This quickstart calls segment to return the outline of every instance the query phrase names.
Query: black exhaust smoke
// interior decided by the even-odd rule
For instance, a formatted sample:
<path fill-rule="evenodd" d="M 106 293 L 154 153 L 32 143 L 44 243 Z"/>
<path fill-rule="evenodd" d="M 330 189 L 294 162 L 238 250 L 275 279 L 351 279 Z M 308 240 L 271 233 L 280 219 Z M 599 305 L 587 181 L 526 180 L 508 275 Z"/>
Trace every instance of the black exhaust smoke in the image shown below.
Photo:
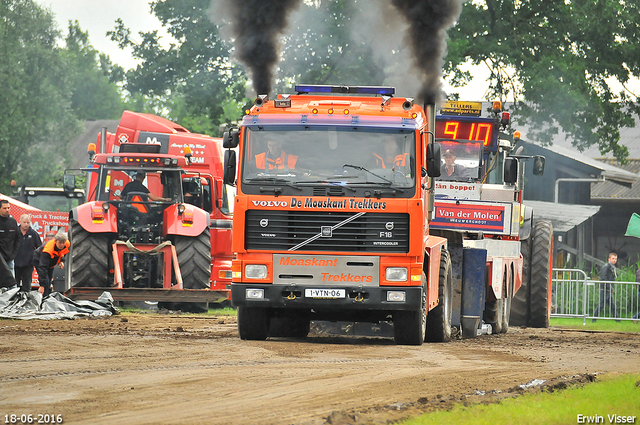
<path fill-rule="evenodd" d="M 444 64 L 444 57 L 446 50 L 447 29 L 455 23 L 461 12 L 464 0 L 392 0 L 392 3 L 406 19 L 409 23 L 408 36 L 417 67 L 423 78 L 423 84 L 417 97 L 426 104 L 438 104 L 442 93 L 442 68 Z"/>
<path fill-rule="evenodd" d="M 230 21 L 231 30 L 235 39 L 234 45 L 238 59 L 244 63 L 249 69 L 256 94 L 269 94 L 272 88 L 275 66 L 279 61 L 278 37 L 286 30 L 288 16 L 299 4 L 301 0 L 222 0 L 222 4 Z"/>

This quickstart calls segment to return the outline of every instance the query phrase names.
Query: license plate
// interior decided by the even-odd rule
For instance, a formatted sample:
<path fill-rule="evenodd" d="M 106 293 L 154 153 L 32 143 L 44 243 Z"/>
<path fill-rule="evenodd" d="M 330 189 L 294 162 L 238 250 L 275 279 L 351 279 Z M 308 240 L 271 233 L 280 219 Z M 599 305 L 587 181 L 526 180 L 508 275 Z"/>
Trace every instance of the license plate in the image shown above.
<path fill-rule="evenodd" d="M 342 289 L 305 289 L 305 297 L 310 298 L 320 298 L 329 299 L 346 298 L 346 290 Z"/>

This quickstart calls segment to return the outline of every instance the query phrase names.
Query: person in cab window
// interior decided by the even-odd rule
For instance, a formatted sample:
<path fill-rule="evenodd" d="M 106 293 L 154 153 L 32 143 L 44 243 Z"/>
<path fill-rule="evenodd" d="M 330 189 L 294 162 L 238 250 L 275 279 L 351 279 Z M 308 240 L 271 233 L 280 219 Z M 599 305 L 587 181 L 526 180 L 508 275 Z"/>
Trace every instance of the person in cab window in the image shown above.
<path fill-rule="evenodd" d="M 282 148 L 281 142 L 274 140 L 269 140 L 267 143 L 267 151 L 255 156 L 255 165 L 258 170 L 269 170 L 280 169 L 284 170 L 295 169 L 298 157 L 298 156 L 286 153 Z"/>
<path fill-rule="evenodd" d="M 376 167 L 385 169 L 389 168 L 404 173 L 408 165 L 408 153 L 402 153 L 399 148 L 398 143 L 393 139 L 384 139 L 383 146 L 383 152 L 381 155 L 376 153 L 373 154 L 376 165 Z"/>
<path fill-rule="evenodd" d="M 441 173 L 440 180 L 465 181 L 470 178 L 470 174 L 466 167 L 460 164 L 455 164 L 456 156 L 455 152 L 451 149 L 447 149 L 443 155 L 445 163 L 441 167 Z"/>
<path fill-rule="evenodd" d="M 148 198 L 152 201 L 163 201 L 167 202 L 172 200 L 170 199 L 161 197 L 151 194 L 147 187 L 143 184 L 146 174 L 144 171 L 138 171 L 135 176 L 135 179 L 125 185 L 120 195 L 121 199 L 126 200 L 128 194 L 132 192 L 141 192 L 147 194 Z"/>

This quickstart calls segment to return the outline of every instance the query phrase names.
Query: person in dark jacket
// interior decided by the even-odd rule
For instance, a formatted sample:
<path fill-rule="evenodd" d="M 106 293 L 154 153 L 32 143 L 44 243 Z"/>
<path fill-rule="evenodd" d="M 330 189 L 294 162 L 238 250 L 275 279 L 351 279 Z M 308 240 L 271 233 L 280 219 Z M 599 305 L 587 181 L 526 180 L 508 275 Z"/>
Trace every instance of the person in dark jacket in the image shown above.
<path fill-rule="evenodd" d="M 33 252 L 33 263 L 38 273 L 39 285 L 44 288 L 43 298 L 47 296 L 51 293 L 51 286 L 54 267 L 64 268 L 62 259 L 69 251 L 70 243 L 65 233 L 58 232 L 53 239 L 42 245 Z"/>
<path fill-rule="evenodd" d="M 3 198 L 0 202 L 0 287 L 11 287 L 16 285 L 13 268 L 14 266 L 14 259 L 17 253 L 20 242 L 20 235 L 18 229 L 18 225 L 16 221 L 10 214 L 10 202 Z"/>
<path fill-rule="evenodd" d="M 134 180 L 133 180 L 125 185 L 120 195 L 121 199 L 126 200 L 128 194 L 132 192 L 139 192 L 147 194 L 148 198 L 152 201 L 170 201 L 172 200 L 151 194 L 148 188 L 143 183 L 146 177 L 146 173 L 143 171 L 138 171 L 135 176 Z"/>
<path fill-rule="evenodd" d="M 21 239 L 17 254 L 15 258 L 15 267 L 16 283 L 20 286 L 22 291 L 27 292 L 31 290 L 31 285 L 33 270 L 34 268 L 32 263 L 33 253 L 36 249 L 42 245 L 41 239 L 37 232 L 31 228 L 31 222 L 29 214 L 23 214 L 20 218 L 19 232 Z"/>
<path fill-rule="evenodd" d="M 605 309 L 605 306 L 608 306 L 612 315 L 616 318 L 618 317 L 614 299 L 613 298 L 613 293 L 614 291 L 613 284 L 609 283 L 600 283 L 599 294 L 599 304 L 594 312 L 593 316 L 597 317 L 599 313 Z M 616 280 L 616 270 L 615 265 L 617 262 L 617 253 L 611 252 L 608 257 L 608 261 L 602 268 L 600 274 L 600 280 L 612 282 Z M 591 320 L 595 321 L 596 319 Z"/>

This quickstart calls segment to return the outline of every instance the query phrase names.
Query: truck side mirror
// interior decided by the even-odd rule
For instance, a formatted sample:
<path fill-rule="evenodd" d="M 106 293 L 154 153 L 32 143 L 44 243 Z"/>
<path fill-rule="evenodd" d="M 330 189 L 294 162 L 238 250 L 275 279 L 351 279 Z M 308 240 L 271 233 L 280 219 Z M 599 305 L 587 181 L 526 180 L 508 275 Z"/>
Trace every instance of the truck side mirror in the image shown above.
<path fill-rule="evenodd" d="M 239 142 L 239 130 L 237 129 L 231 129 L 228 131 L 224 132 L 223 137 L 223 147 L 228 149 L 231 148 L 235 148 L 238 146 Z"/>
<path fill-rule="evenodd" d="M 507 157 L 504 162 L 504 173 L 503 175 L 504 183 L 508 184 L 512 184 L 517 181 L 518 171 L 518 160 L 515 158 Z"/>
<path fill-rule="evenodd" d="M 75 186 L 76 184 L 75 175 L 71 174 L 64 174 L 63 179 L 63 189 L 66 195 L 67 194 L 74 193 L 76 187 Z"/>
<path fill-rule="evenodd" d="M 536 155 L 535 157 L 534 155 L 533 170 L 533 174 L 536 175 L 543 175 L 545 166 L 545 162 L 546 160 L 544 156 Z"/>
<path fill-rule="evenodd" d="M 427 144 L 426 159 L 427 175 L 430 177 L 440 177 L 441 173 L 441 148 L 439 144 L 431 143 Z"/>
<path fill-rule="evenodd" d="M 235 184 L 236 172 L 236 152 L 232 150 L 226 150 L 224 154 L 224 183 L 232 185 Z"/>

